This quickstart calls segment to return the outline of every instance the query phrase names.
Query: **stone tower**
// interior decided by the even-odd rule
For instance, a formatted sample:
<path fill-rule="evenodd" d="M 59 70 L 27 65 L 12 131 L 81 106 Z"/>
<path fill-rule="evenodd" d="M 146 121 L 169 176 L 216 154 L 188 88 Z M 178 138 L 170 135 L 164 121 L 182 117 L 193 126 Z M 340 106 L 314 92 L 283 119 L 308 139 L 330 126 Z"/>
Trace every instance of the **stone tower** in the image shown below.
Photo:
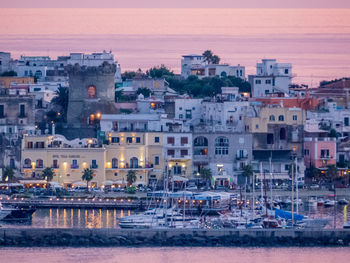
<path fill-rule="evenodd" d="M 100 115 L 98 114 L 110 114 L 116 112 L 114 104 L 115 91 L 114 78 L 116 70 L 116 65 L 105 62 L 100 66 L 94 67 L 79 66 L 79 64 L 69 65 L 66 68 L 69 78 L 69 97 L 67 117 L 68 126 L 77 128 L 82 127 L 87 127 L 94 124 L 94 122 Z"/>

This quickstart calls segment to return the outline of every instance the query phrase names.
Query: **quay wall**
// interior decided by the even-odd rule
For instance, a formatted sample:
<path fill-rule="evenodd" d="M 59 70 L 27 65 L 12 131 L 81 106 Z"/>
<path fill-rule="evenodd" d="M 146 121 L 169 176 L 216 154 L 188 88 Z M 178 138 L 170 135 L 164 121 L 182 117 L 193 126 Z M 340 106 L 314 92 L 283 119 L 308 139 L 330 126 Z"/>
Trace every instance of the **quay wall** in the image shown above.
<path fill-rule="evenodd" d="M 87 246 L 350 246 L 350 229 L 295 230 L 291 229 L 270 229 L 248 230 L 222 229 L 218 230 L 192 229 L 112 229 L 48 228 L 3 228 L 0 228 L 0 247 L 5 246 L 20 246 L 24 247 L 33 246 L 70 246 L 74 247 Z"/>

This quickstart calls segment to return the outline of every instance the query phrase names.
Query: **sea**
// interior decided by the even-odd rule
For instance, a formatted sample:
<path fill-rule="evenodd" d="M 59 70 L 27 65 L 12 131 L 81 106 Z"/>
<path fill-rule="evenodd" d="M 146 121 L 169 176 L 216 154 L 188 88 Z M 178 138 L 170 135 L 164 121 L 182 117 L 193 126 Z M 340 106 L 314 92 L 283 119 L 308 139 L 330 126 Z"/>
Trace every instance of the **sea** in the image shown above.
<path fill-rule="evenodd" d="M 254 74 L 256 63 L 265 58 L 275 58 L 280 62 L 293 63 L 294 83 L 306 84 L 312 87 L 317 86 L 321 80 L 328 80 L 350 76 L 350 9 L 234 9 L 226 8 L 156 9 L 152 8 L 144 9 L 131 8 L 117 9 L 113 8 L 97 9 L 67 9 L 63 8 L 13 9 L 2 8 L 0 18 L 0 51 L 10 51 L 13 57 L 18 58 L 22 55 L 32 56 L 37 55 L 46 55 L 54 58 L 74 52 L 90 52 L 113 51 L 123 70 L 147 69 L 153 66 L 164 64 L 176 73 L 180 73 L 181 57 L 186 54 L 200 54 L 208 48 L 221 57 L 221 63 L 240 64 L 246 66 L 247 74 Z"/>

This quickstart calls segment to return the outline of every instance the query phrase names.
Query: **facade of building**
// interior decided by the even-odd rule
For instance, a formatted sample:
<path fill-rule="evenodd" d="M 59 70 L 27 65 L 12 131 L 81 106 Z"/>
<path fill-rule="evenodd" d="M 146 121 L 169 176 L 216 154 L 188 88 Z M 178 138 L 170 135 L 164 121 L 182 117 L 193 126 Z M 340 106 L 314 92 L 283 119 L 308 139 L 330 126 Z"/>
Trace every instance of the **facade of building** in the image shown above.
<path fill-rule="evenodd" d="M 0 52 L 0 74 L 2 74 L 3 73 L 11 70 L 10 61 L 11 63 L 11 53 L 5 52 Z"/>
<path fill-rule="evenodd" d="M 289 63 L 277 63 L 275 59 L 263 59 L 261 63 L 257 63 L 256 70 L 256 75 L 249 75 L 248 80 L 251 85 L 252 97 L 256 98 L 269 96 L 274 93 L 279 92 L 289 94 L 289 88 L 292 83 L 292 65 Z"/>
<path fill-rule="evenodd" d="M 34 83 L 34 78 L 32 77 L 0 77 L 0 87 L 3 88 L 9 88 L 12 86 L 17 84 L 20 85 L 28 84 L 29 85 Z"/>

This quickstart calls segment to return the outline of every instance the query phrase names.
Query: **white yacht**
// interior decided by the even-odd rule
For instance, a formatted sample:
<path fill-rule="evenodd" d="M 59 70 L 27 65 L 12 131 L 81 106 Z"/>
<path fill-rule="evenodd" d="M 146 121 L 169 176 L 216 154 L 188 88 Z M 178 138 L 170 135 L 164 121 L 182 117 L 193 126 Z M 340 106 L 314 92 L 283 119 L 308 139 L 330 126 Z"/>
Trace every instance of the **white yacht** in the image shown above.
<path fill-rule="evenodd" d="M 11 214 L 12 212 L 12 210 L 10 209 L 4 208 L 1 204 L 0 202 L 0 220 L 4 219 L 5 218 Z"/>

